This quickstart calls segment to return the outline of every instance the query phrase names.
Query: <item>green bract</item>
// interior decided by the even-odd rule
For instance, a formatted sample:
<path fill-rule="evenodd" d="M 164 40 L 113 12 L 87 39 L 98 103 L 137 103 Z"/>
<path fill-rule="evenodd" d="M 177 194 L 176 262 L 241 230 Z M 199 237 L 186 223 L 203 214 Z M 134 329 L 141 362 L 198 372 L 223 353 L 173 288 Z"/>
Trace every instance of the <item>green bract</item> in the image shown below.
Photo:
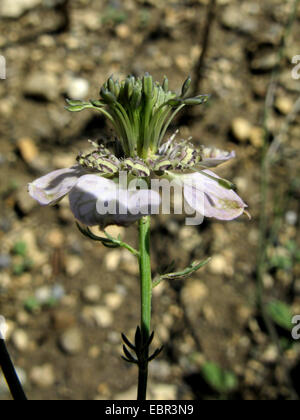
<path fill-rule="evenodd" d="M 100 90 L 101 99 L 96 101 L 91 100 L 88 102 L 67 100 L 68 104 L 67 109 L 73 112 L 78 112 L 88 108 L 97 110 L 104 114 L 111 122 L 121 143 L 124 153 L 126 157 L 138 157 L 145 159 L 156 154 L 160 146 L 168 128 L 174 118 L 181 109 L 188 105 L 198 105 L 207 102 L 209 95 L 201 95 L 191 98 L 186 97 L 191 84 L 191 79 L 189 78 L 184 82 L 180 94 L 170 91 L 168 87 L 168 79 L 165 77 L 162 84 L 153 81 L 152 76 L 146 73 L 143 78 L 136 78 L 130 75 L 124 80 L 120 82 L 110 77 Z"/>

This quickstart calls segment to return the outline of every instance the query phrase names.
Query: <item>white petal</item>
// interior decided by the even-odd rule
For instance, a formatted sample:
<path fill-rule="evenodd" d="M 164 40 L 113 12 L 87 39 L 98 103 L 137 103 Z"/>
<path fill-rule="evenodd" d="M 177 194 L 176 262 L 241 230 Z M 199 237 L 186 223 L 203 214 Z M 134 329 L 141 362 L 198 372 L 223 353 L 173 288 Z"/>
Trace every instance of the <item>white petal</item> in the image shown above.
<path fill-rule="evenodd" d="M 199 164 L 198 166 L 203 167 L 210 168 L 215 167 L 231 159 L 235 158 L 235 156 L 236 156 L 234 151 L 229 152 L 225 151 L 215 148 L 203 148 L 201 155 L 202 155 L 202 160 Z"/>
<path fill-rule="evenodd" d="M 82 175 L 86 173 L 79 165 L 70 168 L 57 170 L 50 173 L 42 177 L 37 179 L 32 183 L 28 184 L 28 191 L 31 197 L 37 201 L 43 206 L 56 204 L 57 202 L 70 192 L 78 180 Z"/>
<path fill-rule="evenodd" d="M 232 220 L 243 214 L 244 210 L 247 206 L 237 194 L 233 190 L 229 190 L 223 187 L 213 180 L 205 176 L 203 172 L 208 174 L 216 178 L 220 178 L 215 174 L 208 170 L 197 173 L 184 176 L 184 198 L 191 208 L 207 217 L 213 217 L 222 220 Z"/>
<path fill-rule="evenodd" d="M 147 190 L 133 191 L 119 190 L 117 183 L 111 180 L 95 175 L 85 175 L 79 179 L 69 196 L 71 209 L 76 219 L 88 226 L 93 226 L 98 225 L 103 228 L 109 225 L 113 224 L 126 226 L 138 220 L 143 216 L 157 210 L 160 200 L 159 195 L 155 192 Z"/>

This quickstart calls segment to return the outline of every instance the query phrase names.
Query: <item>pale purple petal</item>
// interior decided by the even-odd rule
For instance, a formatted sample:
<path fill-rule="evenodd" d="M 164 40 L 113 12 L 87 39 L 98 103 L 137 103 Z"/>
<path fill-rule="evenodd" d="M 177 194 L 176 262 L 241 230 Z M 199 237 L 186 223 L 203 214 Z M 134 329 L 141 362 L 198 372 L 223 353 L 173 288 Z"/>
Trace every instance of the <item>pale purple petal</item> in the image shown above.
<path fill-rule="evenodd" d="M 42 177 L 37 179 L 33 182 L 28 185 L 28 191 L 31 197 L 37 201 L 43 206 L 56 204 L 57 202 L 70 192 L 80 177 L 87 172 L 78 165 L 77 165 L 70 168 L 57 170 L 50 173 Z"/>
<path fill-rule="evenodd" d="M 143 216 L 157 210 L 160 202 L 159 194 L 148 190 L 135 191 L 119 190 L 118 184 L 111 180 L 95 175 L 85 175 L 79 179 L 69 196 L 70 202 L 70 207 L 76 219 L 85 225 L 90 226 L 98 225 L 104 228 L 109 225 L 113 224 L 126 226 L 138 220 Z"/>
<path fill-rule="evenodd" d="M 198 166 L 209 168 L 215 167 L 231 159 L 235 158 L 235 152 L 233 151 L 229 152 L 221 150 L 222 149 L 212 148 L 205 148 L 203 147 L 200 154 L 201 154 L 202 159 Z"/>
<path fill-rule="evenodd" d="M 213 217 L 222 220 L 232 220 L 243 214 L 247 206 L 243 201 L 233 190 L 229 190 L 221 186 L 215 180 L 211 179 L 204 175 L 204 172 L 215 178 L 220 178 L 215 174 L 208 170 L 184 176 L 184 197 L 189 206 L 197 212 L 207 217 Z"/>

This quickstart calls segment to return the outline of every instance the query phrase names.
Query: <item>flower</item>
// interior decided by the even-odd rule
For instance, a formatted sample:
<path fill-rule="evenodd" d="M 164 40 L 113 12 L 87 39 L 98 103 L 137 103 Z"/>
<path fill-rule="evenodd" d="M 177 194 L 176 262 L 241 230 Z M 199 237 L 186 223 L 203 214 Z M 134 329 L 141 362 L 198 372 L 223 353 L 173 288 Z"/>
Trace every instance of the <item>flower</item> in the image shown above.
<path fill-rule="evenodd" d="M 189 78 L 184 83 L 180 96 L 168 90 L 168 82 L 165 77 L 163 84 L 153 83 L 152 77 L 147 74 L 141 80 L 130 77 L 120 83 L 110 78 L 101 89 L 101 100 L 86 102 L 68 100 L 68 110 L 74 112 L 89 108 L 96 109 L 108 117 L 116 131 L 118 137 L 111 148 L 92 142 L 93 150 L 86 154 L 80 154 L 77 158 L 77 164 L 70 168 L 57 170 L 46 175 L 29 184 L 28 189 L 30 195 L 42 205 L 53 205 L 69 194 L 70 207 L 76 219 L 87 226 L 99 225 L 102 229 L 110 224 L 129 225 L 147 214 L 157 214 L 161 201 L 159 191 L 153 187 L 153 181 L 165 180 L 182 189 L 185 204 L 197 214 L 222 220 L 232 220 L 244 213 L 247 206 L 234 190 L 232 183 L 215 175 L 210 169 L 219 165 L 235 157 L 235 153 L 202 146 L 197 150 L 190 141 L 176 140 L 176 133 L 163 144 L 163 138 L 173 118 L 184 106 L 205 103 L 209 96 L 203 95 L 186 99 L 186 95 L 191 82 Z M 126 180 L 120 180 L 125 172 Z"/>

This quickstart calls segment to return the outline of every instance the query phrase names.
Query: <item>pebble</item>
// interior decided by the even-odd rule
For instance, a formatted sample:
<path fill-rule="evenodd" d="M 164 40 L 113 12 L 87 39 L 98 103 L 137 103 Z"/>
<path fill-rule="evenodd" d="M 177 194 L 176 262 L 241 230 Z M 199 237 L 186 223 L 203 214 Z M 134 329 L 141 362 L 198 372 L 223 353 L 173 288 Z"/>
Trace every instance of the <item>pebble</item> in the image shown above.
<path fill-rule="evenodd" d="M 88 355 L 93 359 L 98 359 L 101 353 L 101 351 L 99 347 L 97 346 L 91 346 L 88 351 Z"/>
<path fill-rule="evenodd" d="M 134 387 L 130 388 L 123 392 L 117 393 L 119 394 L 114 395 L 113 399 L 119 401 L 136 400 L 137 394 L 137 388 L 136 386 L 132 386 Z M 149 397 L 149 391 L 148 389 L 147 396 L 147 400 Z"/>
<path fill-rule="evenodd" d="M 285 219 L 286 223 L 292 226 L 294 226 L 296 225 L 298 220 L 298 216 L 296 212 L 294 211 L 287 211 L 285 215 Z"/>
<path fill-rule="evenodd" d="M 39 303 L 39 304 L 43 305 L 44 304 L 50 300 L 52 296 L 52 292 L 50 287 L 48 286 L 42 286 L 35 291 L 35 297 Z"/>
<path fill-rule="evenodd" d="M 28 96 L 35 97 L 48 101 L 53 101 L 57 99 L 59 95 L 59 86 L 58 81 L 56 77 L 53 73 L 41 73 L 37 72 L 30 75 L 26 81 L 25 79 L 24 88 L 24 94 Z"/>
<path fill-rule="evenodd" d="M 14 18 L 14 19 L 18 18 L 23 15 L 23 13 L 37 6 L 41 3 L 42 0 L 1 0 L 0 9 L 0 16 L 4 18 Z"/>
<path fill-rule="evenodd" d="M 272 70 L 277 65 L 278 59 L 278 54 L 273 52 L 271 52 L 259 51 L 254 57 L 252 61 L 251 62 L 251 69 L 256 72 L 268 72 Z"/>
<path fill-rule="evenodd" d="M 5 272 L 0 272 L 0 289 L 2 289 L 2 292 L 6 290 L 7 290 L 11 283 L 12 282 L 9 273 Z"/>
<path fill-rule="evenodd" d="M 179 235 L 179 240 L 180 238 L 182 248 L 186 251 L 189 252 L 193 251 L 196 247 L 200 245 L 202 241 L 202 239 L 198 232 L 194 227 L 190 226 L 185 226 L 180 230 Z"/>
<path fill-rule="evenodd" d="M 175 62 L 178 68 L 183 71 L 185 72 L 190 70 L 191 65 L 191 61 L 189 57 L 185 55 L 181 54 L 180 54 L 175 57 Z"/>
<path fill-rule="evenodd" d="M 27 334 L 24 330 L 20 329 L 16 329 L 12 334 L 11 339 L 13 344 L 18 351 L 23 352 L 27 350 L 28 350 L 29 344 L 29 338 Z"/>
<path fill-rule="evenodd" d="M 17 324 L 21 326 L 27 326 L 30 320 L 30 316 L 27 311 L 23 310 L 21 310 L 17 312 L 16 316 L 16 320 Z"/>
<path fill-rule="evenodd" d="M 103 306 L 88 306 L 83 308 L 82 315 L 85 320 L 89 323 L 94 323 L 97 327 L 107 328 L 111 326 L 113 322 L 113 316 L 111 312 L 107 307 Z"/>
<path fill-rule="evenodd" d="M 8 255 L 4 254 L 0 254 L 0 270 L 8 268 L 11 264 L 11 257 Z"/>
<path fill-rule="evenodd" d="M 20 138 L 17 142 L 17 147 L 23 160 L 27 163 L 29 164 L 33 162 L 38 156 L 39 153 L 37 148 L 34 142 L 31 138 L 25 137 L 24 138 Z"/>
<path fill-rule="evenodd" d="M 52 288 L 51 294 L 53 299 L 54 299 L 58 301 L 62 299 L 66 296 L 66 292 L 64 288 L 61 284 L 55 284 Z"/>
<path fill-rule="evenodd" d="M 151 399 L 156 400 L 176 400 L 177 398 L 177 386 L 172 384 L 166 384 L 163 383 L 159 384 L 154 384 L 150 387 Z"/>
<path fill-rule="evenodd" d="M 60 154 L 55 154 L 55 156 L 53 156 L 52 163 L 53 167 L 59 169 L 64 168 L 71 167 L 75 164 L 75 160 L 73 155 L 70 153 L 58 153 Z"/>
<path fill-rule="evenodd" d="M 270 345 L 261 356 L 261 360 L 266 363 L 274 363 L 277 361 L 278 357 L 278 351 L 276 346 L 274 345 Z"/>
<path fill-rule="evenodd" d="M 163 381 L 168 379 L 171 375 L 172 371 L 170 364 L 163 360 L 159 360 L 157 359 L 151 362 L 151 376 L 152 376 L 157 380 Z"/>
<path fill-rule="evenodd" d="M 195 303 L 195 304 L 200 305 L 202 301 L 206 300 L 205 299 L 208 295 L 208 290 L 207 286 L 206 286 L 198 280 L 192 280 L 190 281 L 185 283 L 184 286 L 181 291 L 181 296 L 183 300 L 183 302 L 187 305 Z"/>
<path fill-rule="evenodd" d="M 105 303 L 111 310 L 115 310 L 119 308 L 123 302 L 124 299 L 123 296 L 117 293 L 107 293 L 105 296 Z"/>
<path fill-rule="evenodd" d="M 239 31 L 248 34 L 254 34 L 258 28 L 258 21 L 254 18 L 245 13 L 241 12 L 240 6 L 232 5 L 226 7 L 224 11 L 222 12 L 221 17 L 221 21 L 224 27 L 228 29 Z"/>
<path fill-rule="evenodd" d="M 115 271 L 119 266 L 121 261 L 122 256 L 122 252 L 119 250 L 112 250 L 114 251 L 109 251 L 105 256 L 104 262 L 105 262 L 106 269 L 111 272 Z"/>
<path fill-rule="evenodd" d="M 289 98 L 285 96 L 281 96 L 283 97 L 277 97 L 275 103 L 275 108 L 283 115 L 287 115 L 291 113 L 293 109 L 294 105 L 293 101 Z"/>
<path fill-rule="evenodd" d="M 209 265 L 209 269 L 211 273 L 218 275 L 222 275 L 224 274 L 231 275 L 233 271 L 232 267 L 231 266 L 228 261 L 223 255 L 219 254 L 220 255 L 214 255 Z"/>
<path fill-rule="evenodd" d="M 45 365 L 33 367 L 30 373 L 30 379 L 34 385 L 35 385 L 42 388 L 47 388 L 52 386 L 55 382 L 55 378 L 54 369 L 52 365 L 50 364 L 45 364 Z"/>
<path fill-rule="evenodd" d="M 121 267 L 124 271 L 133 276 L 138 274 L 139 272 L 139 268 L 136 257 L 132 254 L 127 251 L 128 250 L 125 250 L 121 251 Z"/>
<path fill-rule="evenodd" d="M 128 25 L 125 24 L 121 24 L 117 26 L 115 30 L 117 35 L 120 39 L 127 39 L 130 35 L 130 29 Z"/>
<path fill-rule="evenodd" d="M 26 188 L 22 188 L 17 192 L 16 199 L 16 205 L 23 215 L 29 215 L 33 209 L 37 206 L 37 202 L 31 198 L 31 197 L 28 193 Z"/>
<path fill-rule="evenodd" d="M 264 129 L 261 127 L 252 127 L 250 133 L 250 138 L 249 136 L 250 142 L 255 148 L 259 148 L 263 147 L 264 141 Z"/>
<path fill-rule="evenodd" d="M 63 244 L 65 240 L 65 234 L 64 236 L 60 229 L 54 229 L 50 231 L 47 236 L 47 241 L 50 246 L 54 248 L 60 248 Z"/>
<path fill-rule="evenodd" d="M 252 127 L 250 123 L 246 119 L 238 117 L 239 118 L 235 118 L 232 122 L 232 126 L 231 127 L 232 133 L 236 140 L 243 142 L 247 141 L 249 138 L 251 134 Z"/>
<path fill-rule="evenodd" d="M 48 255 L 45 253 L 41 252 L 41 251 L 37 244 L 35 235 L 32 230 L 27 229 L 29 230 L 24 230 L 20 238 L 20 240 L 25 242 L 27 245 L 28 252 L 28 256 L 33 262 L 35 267 L 36 266 L 40 266 L 45 264 L 48 260 Z"/>
<path fill-rule="evenodd" d="M 97 303 L 99 300 L 101 296 L 101 289 L 99 285 L 95 284 L 93 284 L 86 286 L 83 290 L 82 295 L 84 300 L 88 303 Z"/>
<path fill-rule="evenodd" d="M 88 80 L 81 78 L 70 78 L 67 82 L 66 87 L 66 91 L 67 95 L 70 99 L 74 99 L 81 100 L 86 99 L 87 96 L 89 91 L 89 84 Z"/>
<path fill-rule="evenodd" d="M 82 349 L 83 345 L 83 341 L 81 333 L 79 329 L 75 327 L 70 329 L 69 329 L 62 334 L 59 340 L 59 343 L 62 350 L 67 354 L 71 355 L 75 355 L 79 353 Z"/>
<path fill-rule="evenodd" d="M 120 236 L 122 238 L 124 237 L 126 229 L 124 227 L 115 225 L 111 225 L 106 228 L 106 232 L 110 234 L 112 237 L 117 238 Z"/>
<path fill-rule="evenodd" d="M 68 276 L 73 277 L 80 273 L 84 266 L 82 259 L 76 256 L 67 256 L 65 260 L 66 268 L 66 272 Z"/>
<path fill-rule="evenodd" d="M 263 284 L 265 289 L 271 290 L 274 286 L 274 281 L 273 277 L 269 273 L 265 273 L 263 277 Z"/>

